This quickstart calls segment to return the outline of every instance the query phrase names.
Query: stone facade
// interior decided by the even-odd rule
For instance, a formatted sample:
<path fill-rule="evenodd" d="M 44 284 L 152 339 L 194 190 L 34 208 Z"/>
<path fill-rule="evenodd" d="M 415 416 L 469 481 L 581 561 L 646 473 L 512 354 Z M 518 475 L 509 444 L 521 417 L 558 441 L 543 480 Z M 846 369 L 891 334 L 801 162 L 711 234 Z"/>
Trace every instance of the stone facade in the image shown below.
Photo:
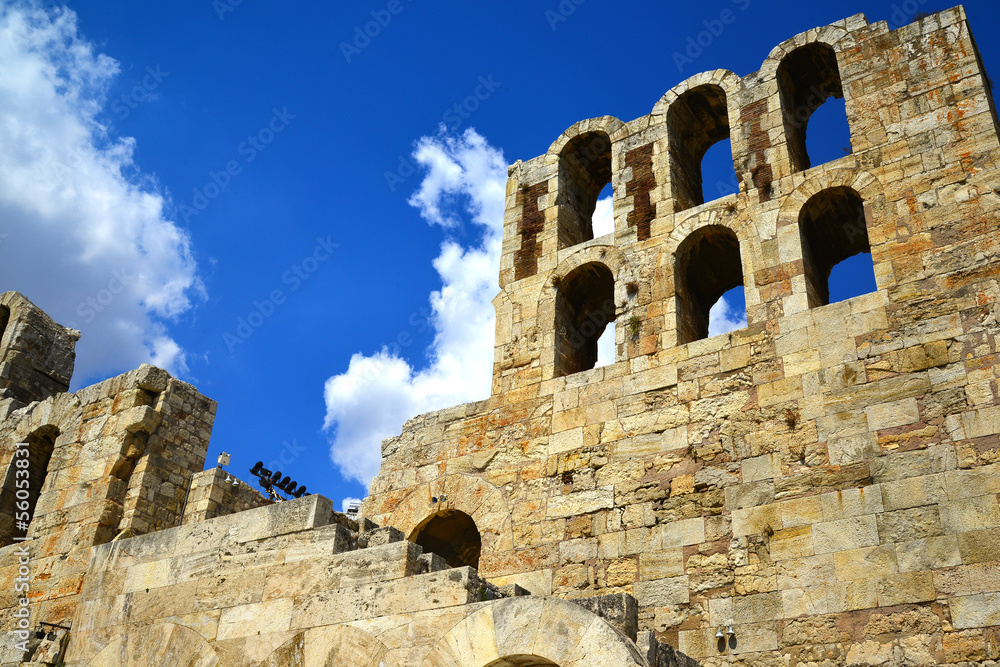
<path fill-rule="evenodd" d="M 648 115 L 626 123 L 608 116 L 575 123 L 541 156 L 510 167 L 497 312 L 493 395 L 487 400 L 420 416 L 383 445 L 383 466 L 362 509 L 370 519 L 398 527 L 418 543 L 430 515 L 463 512 L 481 531 L 480 576 L 568 599 L 622 591 L 636 596 L 642 628 L 706 664 L 991 664 L 1000 658 L 1000 403 L 997 391 L 997 260 L 1000 253 L 997 116 L 965 14 L 956 7 L 892 31 L 859 15 L 797 36 L 774 49 L 759 71 L 742 78 L 723 70 L 699 74 L 669 90 Z M 810 165 L 805 139 L 809 116 L 829 96 L 845 98 L 851 153 L 826 164 Z M 703 204 L 700 159 L 709 145 L 730 136 L 739 193 Z M 830 267 L 857 252 L 871 252 L 877 291 L 828 305 Z M 708 309 L 724 291 L 743 286 L 749 326 L 707 338 Z M 598 194 L 609 181 L 614 188 L 614 233 L 594 239 L 590 220 Z M 596 341 L 608 320 L 615 320 L 616 362 L 595 369 Z M 727 656 L 720 652 L 715 633 L 732 624 L 736 641 Z"/>
<path fill-rule="evenodd" d="M 1000 396 L 998 392 L 998 121 L 964 10 L 955 7 L 894 31 L 859 15 L 794 37 L 774 50 L 759 71 L 742 78 L 723 70 L 696 75 L 667 92 L 648 116 L 626 123 L 607 117 L 576 123 L 540 157 L 510 167 L 497 312 L 493 393 L 489 399 L 417 417 L 383 445 L 383 464 L 357 521 L 337 512 L 321 495 L 274 503 L 218 467 L 203 472 L 216 403 L 150 365 L 69 394 L 76 332 L 60 327 L 16 292 L 0 296 L 0 665 L 159 665 L 463 667 L 770 665 L 997 665 L 1000 658 Z M 851 154 L 813 167 L 805 135 L 812 112 L 830 96 L 845 98 Z M 740 192 L 704 203 L 700 161 L 708 147 L 729 136 Z M 829 270 L 847 257 L 870 251 L 877 290 L 829 304 Z M 708 310 L 723 292 L 743 286 L 749 326 L 709 338 Z M 614 189 L 615 233 L 593 239 L 592 218 L 597 196 L 609 181 Z M 616 362 L 595 369 L 597 339 L 611 319 L 616 321 Z"/>

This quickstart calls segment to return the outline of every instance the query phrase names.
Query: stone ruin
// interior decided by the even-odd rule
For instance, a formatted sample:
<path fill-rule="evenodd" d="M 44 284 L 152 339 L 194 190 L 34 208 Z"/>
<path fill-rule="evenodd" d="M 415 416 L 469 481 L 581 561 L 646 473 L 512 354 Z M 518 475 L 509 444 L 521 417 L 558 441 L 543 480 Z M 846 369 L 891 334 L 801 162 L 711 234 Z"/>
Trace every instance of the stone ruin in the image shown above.
<path fill-rule="evenodd" d="M 859 15 L 800 34 L 775 48 L 758 71 L 742 78 L 724 69 L 695 75 L 667 92 L 648 115 L 627 123 L 605 116 L 572 125 L 543 155 L 509 168 L 492 393 L 489 399 L 419 416 L 382 445 L 382 466 L 357 519 L 339 513 L 320 495 L 275 503 L 205 462 L 216 404 L 189 385 L 150 365 L 70 394 L 76 331 L 65 329 L 13 291 L 0 298 L 0 665 L 146 665 L 464 667 L 764 665 L 1000 665 L 1000 426 L 998 122 L 990 88 L 963 9 L 958 6 L 894 30 Z M 809 117 L 829 97 L 845 99 L 850 153 L 812 166 L 805 141 Z M 729 137 L 740 192 L 705 203 L 700 162 L 710 145 Z M 856 254 L 870 253 L 877 291 L 830 304 L 830 269 Z M 721 293 L 743 286 L 748 326 L 709 338 L 707 313 Z M 609 182 L 613 186 L 614 233 L 594 239 L 591 221 L 598 195 Z M 596 368 L 596 340 L 615 321 L 615 363 Z"/>

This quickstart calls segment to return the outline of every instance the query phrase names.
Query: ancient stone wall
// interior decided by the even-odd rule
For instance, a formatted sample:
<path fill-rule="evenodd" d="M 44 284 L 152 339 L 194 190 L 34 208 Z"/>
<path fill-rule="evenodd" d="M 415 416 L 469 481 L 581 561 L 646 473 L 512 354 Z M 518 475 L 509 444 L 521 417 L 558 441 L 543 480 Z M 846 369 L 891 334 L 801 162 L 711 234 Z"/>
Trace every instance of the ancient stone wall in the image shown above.
<path fill-rule="evenodd" d="M 483 580 L 473 567 L 450 567 L 443 557 L 405 539 L 402 531 L 333 512 L 331 500 L 316 495 L 276 504 L 220 467 L 203 471 L 216 404 L 158 368 L 146 366 L 74 393 L 60 393 L 26 405 L 11 397 L 0 400 L 0 529 L 0 666 L 217 665 L 259 667 L 386 665 L 400 667 L 549 664 L 588 667 L 611 664 L 644 667 L 690 667 L 694 662 L 638 629 L 638 608 L 633 598 L 622 594 L 590 598 L 584 606 L 549 597 L 525 597 L 528 592 L 512 584 L 502 588 Z M 475 480 L 453 492 L 468 495 L 478 493 Z"/>
<path fill-rule="evenodd" d="M 61 393 L 26 406 L 13 399 L 0 400 L 0 479 L 4 480 L 0 501 L 0 567 L 0 628 L 15 628 L 21 594 L 16 589 L 24 549 L 30 561 L 30 610 L 34 621 L 66 626 L 72 622 L 93 546 L 108 543 L 115 537 L 141 534 L 179 525 L 183 506 L 193 475 L 203 467 L 216 404 L 162 370 L 146 366 L 73 393 Z M 28 482 L 29 499 L 25 522 L 15 505 L 17 480 Z M 26 443 L 31 455 L 26 478 L 17 477 L 20 443 Z"/>
<path fill-rule="evenodd" d="M 399 530 L 368 525 L 366 530 L 332 510 L 331 501 L 315 495 L 89 548 L 71 630 L 49 639 L 33 638 L 31 654 L 19 653 L 8 644 L 0 646 L 0 665 L 18 665 L 28 658 L 40 666 L 39 652 L 47 651 L 67 667 L 136 665 L 221 665 L 267 667 L 371 665 L 437 667 L 484 665 L 558 664 L 573 667 L 613 665 L 644 667 L 689 667 L 694 662 L 659 644 L 650 633 L 638 636 L 635 600 L 622 595 L 596 598 L 582 606 L 554 598 L 524 597 L 525 591 L 511 587 L 503 591 L 481 579 L 473 568 L 448 568 L 440 558 L 403 539 Z"/>
<path fill-rule="evenodd" d="M 0 296 L 0 519 L 0 667 L 159 665 L 463 667 L 769 665 L 997 665 L 1000 657 L 1000 406 L 997 353 L 1000 242 L 997 117 L 964 11 L 957 7 L 893 31 L 860 15 L 798 35 L 775 49 L 758 72 L 742 78 L 723 70 L 696 75 L 667 92 L 648 116 L 626 123 L 607 117 L 576 123 L 540 157 L 511 166 L 500 273 L 493 395 L 482 401 L 419 416 L 382 444 L 383 466 L 356 522 L 319 495 L 273 504 L 219 468 L 203 471 L 216 405 L 193 388 L 150 365 L 69 394 L 74 336 L 13 292 Z M 846 99 L 850 154 L 814 166 L 805 141 L 810 115 L 830 96 Z M 876 291 L 829 304 L 829 270 L 844 258 L 871 251 Z M 729 136 L 740 192 L 711 201 L 699 168 L 706 149 Z M 708 311 L 721 293 L 743 286 L 749 325 L 709 338 Z M 608 181 L 614 189 L 615 232 L 593 239 L 593 204 Z M 615 320 L 616 362 L 596 369 L 596 340 Z"/>
<path fill-rule="evenodd" d="M 17 292 L 0 293 L 0 398 L 13 398 L 23 403 L 45 399 L 57 393 L 67 391 L 72 376 L 75 358 L 75 344 L 80 336 L 80 332 L 56 324 L 50 317 Z"/>
<path fill-rule="evenodd" d="M 997 262 L 1000 257 L 997 116 L 963 8 L 954 8 L 893 31 L 860 15 L 798 35 L 775 48 L 759 71 L 742 78 L 723 70 L 698 74 L 668 91 L 649 115 L 626 123 L 606 116 L 571 126 L 542 156 L 510 167 L 498 298 L 493 394 L 490 399 L 416 417 L 383 446 L 383 466 L 362 508 L 366 518 L 399 527 L 418 543 L 433 516 L 471 516 L 482 535 L 478 572 L 488 580 L 570 599 L 624 591 L 639 600 L 639 626 L 705 664 L 989 664 L 1000 658 L 1000 396 L 997 385 Z M 830 96 L 844 98 L 851 137 L 849 155 L 812 166 L 804 139 L 811 112 Z M 708 145 L 729 135 L 740 192 L 702 204 L 700 159 Z M 827 278 L 834 263 L 870 249 L 877 291 L 829 305 Z M 707 309 L 726 289 L 743 285 L 749 326 L 707 338 Z M 615 232 L 590 239 L 589 198 L 609 181 L 613 184 Z M 590 345 L 610 319 L 617 319 L 615 363 L 594 369 Z M 592 286 L 583 293 L 611 295 L 611 310 L 579 296 L 581 280 Z M 720 645 L 716 633 L 731 624 L 735 634 Z"/>
<path fill-rule="evenodd" d="M 193 476 L 183 515 L 182 524 L 189 524 L 267 505 L 272 502 L 251 486 L 235 477 L 221 468 L 217 467 L 200 472 Z"/>

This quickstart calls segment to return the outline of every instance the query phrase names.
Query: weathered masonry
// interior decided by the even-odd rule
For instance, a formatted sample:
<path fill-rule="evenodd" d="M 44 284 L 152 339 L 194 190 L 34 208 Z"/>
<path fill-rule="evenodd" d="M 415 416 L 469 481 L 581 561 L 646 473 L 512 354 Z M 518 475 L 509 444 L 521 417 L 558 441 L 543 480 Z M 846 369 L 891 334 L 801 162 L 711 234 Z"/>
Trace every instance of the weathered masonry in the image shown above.
<path fill-rule="evenodd" d="M 357 520 L 338 514 L 321 495 L 273 504 L 217 467 L 203 472 L 216 404 L 189 385 L 149 366 L 69 394 L 76 332 L 59 326 L 17 293 L 0 297 L 0 665 L 161 665 L 461 667 L 954 665 L 988 667 L 1000 665 L 1000 401 L 998 386 L 1000 202 L 998 123 L 989 85 L 960 6 L 893 31 L 860 15 L 798 35 L 774 49 L 759 71 L 742 78 L 723 70 L 696 75 L 667 92 L 647 116 L 625 123 L 607 116 L 574 124 L 541 156 L 510 167 L 497 312 L 493 389 L 489 399 L 417 417 L 383 445 L 383 465 Z M 845 156 L 819 165 L 809 154 L 809 119 L 828 98 L 844 98 L 851 145 Z M 729 138 L 740 192 L 707 202 L 700 164 L 708 148 Z M 858 254 L 871 257 L 876 291 L 831 304 L 829 276 L 835 265 Z M 743 287 L 749 325 L 730 334 L 708 336 L 708 311 L 724 292 Z M 614 233 L 594 239 L 592 220 L 598 196 L 610 182 L 614 193 Z M 598 337 L 615 321 L 615 363 L 596 368 Z M 17 470 L 28 470 L 28 496 L 17 499 Z M 18 520 L 18 502 L 30 507 L 30 526 Z"/>
<path fill-rule="evenodd" d="M 421 542 L 425 526 L 466 514 L 478 528 L 478 573 L 489 580 L 569 599 L 622 592 L 636 597 L 641 627 L 705 664 L 951 664 L 991 664 L 1000 658 L 1000 411 L 997 390 L 997 263 L 1000 256 L 997 115 L 965 13 L 956 7 L 894 31 L 858 16 L 796 36 L 774 49 L 758 71 L 743 78 L 722 70 L 698 74 L 668 90 L 649 115 L 627 122 L 605 116 L 573 124 L 540 157 L 513 164 L 509 173 L 497 313 L 493 395 L 487 400 L 417 417 L 383 447 L 383 466 L 364 505 L 364 515 Z M 844 98 L 850 152 L 823 165 L 810 158 L 806 143 L 812 113 L 829 98 Z M 706 203 L 700 163 L 710 145 L 730 139 L 739 193 Z M 869 252 L 877 290 L 830 304 L 828 279 L 835 264 Z M 743 288 L 749 326 L 725 335 L 708 337 L 708 311 L 724 291 Z M 610 183 L 613 189 L 614 233 L 595 239 L 591 223 L 598 194 Z M 616 363 L 595 369 L 597 337 L 615 320 Z M 732 625 L 737 645 L 722 655 L 716 633 Z"/>

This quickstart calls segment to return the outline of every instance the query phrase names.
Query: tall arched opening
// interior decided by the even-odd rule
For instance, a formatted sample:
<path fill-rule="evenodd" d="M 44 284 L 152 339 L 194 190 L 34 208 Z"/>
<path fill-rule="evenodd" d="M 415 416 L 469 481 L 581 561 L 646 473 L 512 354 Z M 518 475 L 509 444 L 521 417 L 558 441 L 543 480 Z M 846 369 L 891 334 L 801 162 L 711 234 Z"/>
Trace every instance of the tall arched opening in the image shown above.
<path fill-rule="evenodd" d="M 830 45 L 816 41 L 794 50 L 783 59 L 777 69 L 778 88 L 783 112 L 783 120 L 792 172 L 807 170 L 813 163 L 807 148 L 807 129 L 812 115 L 831 98 L 842 99 L 844 95 L 835 51 Z M 846 134 L 849 140 L 850 133 L 845 110 L 841 121 L 846 132 L 836 132 L 836 134 Z M 825 135 L 833 133 L 827 122 Z"/>
<path fill-rule="evenodd" d="M 678 343 L 683 344 L 709 337 L 710 310 L 727 291 L 744 285 L 739 240 L 733 231 L 721 225 L 708 225 L 693 232 L 680 245 L 676 253 L 675 279 Z"/>
<path fill-rule="evenodd" d="M 669 105 L 667 116 L 667 126 L 670 155 L 670 167 L 674 211 L 679 212 L 704 203 L 706 199 L 703 183 L 702 163 L 708 150 L 719 142 L 730 140 L 730 125 L 725 91 L 718 85 L 704 84 L 688 90 Z M 732 166 L 731 148 L 728 162 Z M 710 193 L 714 193 L 713 187 L 708 188 Z"/>
<path fill-rule="evenodd" d="M 822 190 L 811 197 L 802 208 L 799 215 L 799 230 L 801 239 L 808 303 L 811 308 L 831 303 L 831 274 L 837 265 L 857 255 L 861 255 L 852 269 L 851 284 L 840 290 L 838 301 L 874 290 L 874 276 L 864 203 L 859 194 L 849 187 L 840 186 Z"/>
<path fill-rule="evenodd" d="M 609 135 L 602 131 L 584 132 L 570 140 L 561 150 L 559 162 L 559 193 L 557 203 L 561 206 L 557 227 L 559 249 L 594 239 L 593 218 L 599 196 L 612 179 L 612 145 Z"/>
<path fill-rule="evenodd" d="M 616 320 L 616 311 L 614 299 L 614 276 L 609 268 L 600 262 L 589 262 L 576 268 L 563 278 L 557 286 L 554 329 L 555 333 L 555 376 L 563 376 L 594 368 L 598 359 L 598 342 L 610 322 Z"/>

